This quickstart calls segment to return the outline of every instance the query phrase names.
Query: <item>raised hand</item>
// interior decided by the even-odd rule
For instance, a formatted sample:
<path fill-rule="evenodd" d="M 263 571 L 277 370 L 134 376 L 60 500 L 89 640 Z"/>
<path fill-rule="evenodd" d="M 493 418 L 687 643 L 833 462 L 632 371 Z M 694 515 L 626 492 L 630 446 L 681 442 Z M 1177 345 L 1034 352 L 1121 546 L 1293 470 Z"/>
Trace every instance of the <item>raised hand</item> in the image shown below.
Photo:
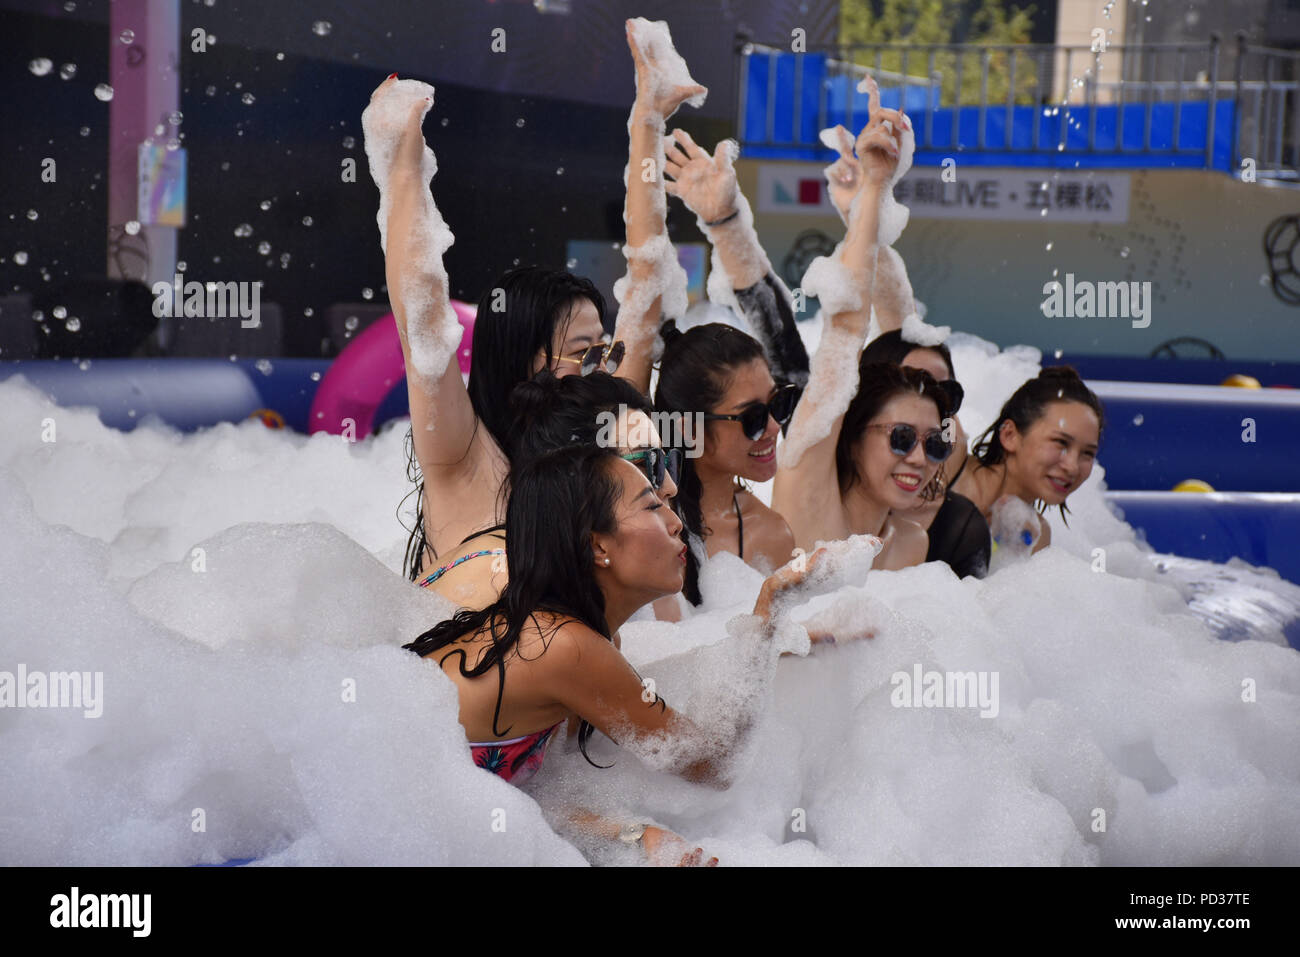
<path fill-rule="evenodd" d="M 636 40 L 632 20 L 627 20 L 626 25 L 627 40 L 635 63 L 637 91 L 637 105 L 645 107 L 664 120 L 668 118 L 687 100 L 707 93 L 707 89 L 699 84 L 684 85 L 667 82 L 663 65 L 659 62 L 653 49 L 643 49 Z"/>
<path fill-rule="evenodd" d="M 389 169 L 375 171 L 381 175 L 399 173 L 416 175 L 421 172 L 426 149 L 422 131 L 422 119 L 434 102 L 432 87 L 422 83 L 414 84 L 406 80 L 400 85 L 396 74 L 391 74 L 372 92 L 369 104 L 362 115 L 363 130 L 369 141 L 394 142 Z M 400 103 L 409 99 L 409 107 L 403 110 Z"/>
<path fill-rule="evenodd" d="M 707 223 L 727 218 L 736 211 L 738 190 L 735 172 L 732 163 L 733 142 L 727 139 L 719 143 L 711 156 L 683 130 L 675 129 L 670 136 L 665 136 L 663 140 L 665 154 L 665 192 L 681 199 L 690 210 Z"/>
<path fill-rule="evenodd" d="M 809 554 L 793 559 L 767 577 L 764 581 L 754 607 L 753 614 L 770 620 L 774 606 L 780 599 L 802 586 L 819 569 L 827 554 L 827 548 L 821 547 Z"/>
<path fill-rule="evenodd" d="M 869 76 L 864 80 L 869 97 L 869 120 L 855 142 L 855 150 L 864 174 L 864 181 L 881 187 L 888 183 L 897 167 L 900 156 L 900 143 L 902 131 L 910 128 L 910 122 L 900 111 L 884 108 L 880 104 L 880 91 L 874 79 Z"/>

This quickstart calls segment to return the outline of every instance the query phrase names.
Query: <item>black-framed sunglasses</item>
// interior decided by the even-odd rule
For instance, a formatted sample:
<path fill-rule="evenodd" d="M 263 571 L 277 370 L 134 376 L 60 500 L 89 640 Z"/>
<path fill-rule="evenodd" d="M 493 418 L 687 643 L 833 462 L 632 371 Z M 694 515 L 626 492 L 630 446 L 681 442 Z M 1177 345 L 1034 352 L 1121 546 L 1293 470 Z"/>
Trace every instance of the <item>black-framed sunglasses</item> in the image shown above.
<path fill-rule="evenodd" d="M 964 397 L 964 389 L 956 379 L 949 379 L 936 382 L 942 391 L 944 391 L 950 403 L 950 414 L 955 415 L 960 410 Z"/>
<path fill-rule="evenodd" d="M 599 369 L 610 374 L 614 373 L 619 367 L 625 355 L 625 343 L 621 340 L 613 340 L 609 342 L 598 342 L 587 348 L 580 358 L 562 356 L 556 357 L 558 361 L 576 363 L 580 365 L 580 374 L 585 376 Z"/>
<path fill-rule="evenodd" d="M 672 478 L 675 485 L 679 482 L 683 454 L 680 448 L 664 449 L 657 446 L 621 455 L 621 457 L 635 463 L 644 462 L 644 470 L 656 492 L 662 488 L 665 475 Z"/>
<path fill-rule="evenodd" d="M 703 418 L 707 420 L 722 420 L 739 422 L 746 437 L 752 441 L 759 439 L 766 432 L 769 414 L 781 427 L 787 426 L 793 415 L 800 393 L 799 388 L 791 383 L 776 388 L 766 403 L 755 403 L 745 408 L 740 414 L 727 414 L 705 413 Z"/>
<path fill-rule="evenodd" d="M 925 442 L 923 447 L 926 458 L 935 463 L 942 463 L 953 453 L 953 445 L 944 436 L 942 429 L 931 429 L 921 436 L 915 427 L 906 423 L 867 425 L 867 429 L 889 429 L 889 446 L 892 453 L 902 458 L 911 453 L 919 440 Z"/>

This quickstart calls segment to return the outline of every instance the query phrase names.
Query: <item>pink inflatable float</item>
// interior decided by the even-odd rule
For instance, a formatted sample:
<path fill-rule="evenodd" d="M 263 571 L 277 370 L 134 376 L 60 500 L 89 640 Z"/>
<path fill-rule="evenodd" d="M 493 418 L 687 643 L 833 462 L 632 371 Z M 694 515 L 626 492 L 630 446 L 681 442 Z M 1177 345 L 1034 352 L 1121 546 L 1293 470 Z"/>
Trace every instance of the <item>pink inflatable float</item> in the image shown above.
<path fill-rule="evenodd" d="M 314 396 L 309 418 L 309 431 L 342 434 L 351 422 L 351 436 L 359 440 L 371 432 L 376 411 L 393 389 L 405 381 L 405 365 L 394 316 L 390 313 L 372 323 L 343 350 L 327 371 Z M 451 299 L 451 304 L 464 330 L 457 356 L 462 374 L 468 375 L 474 321 L 476 307 Z"/>

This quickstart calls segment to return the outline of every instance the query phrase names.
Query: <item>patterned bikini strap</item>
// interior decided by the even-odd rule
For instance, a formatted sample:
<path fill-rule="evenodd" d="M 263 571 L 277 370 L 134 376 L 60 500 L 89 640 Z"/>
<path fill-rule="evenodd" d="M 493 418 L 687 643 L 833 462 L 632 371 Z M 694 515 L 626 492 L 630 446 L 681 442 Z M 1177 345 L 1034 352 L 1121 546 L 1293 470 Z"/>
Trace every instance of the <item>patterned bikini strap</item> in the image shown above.
<path fill-rule="evenodd" d="M 488 555 L 504 555 L 507 551 L 503 548 L 477 551 L 460 557 L 438 568 L 420 583 L 420 587 L 425 587 L 435 581 L 448 571 L 462 563 L 471 559 Z"/>

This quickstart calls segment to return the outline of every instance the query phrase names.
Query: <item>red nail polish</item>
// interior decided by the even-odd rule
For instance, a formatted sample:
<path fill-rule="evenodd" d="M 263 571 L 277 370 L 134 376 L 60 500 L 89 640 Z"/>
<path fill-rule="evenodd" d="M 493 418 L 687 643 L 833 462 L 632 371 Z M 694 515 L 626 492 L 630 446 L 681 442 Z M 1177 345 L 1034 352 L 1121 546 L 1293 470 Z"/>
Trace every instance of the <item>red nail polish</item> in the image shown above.
<path fill-rule="evenodd" d="M 397 77 L 397 73 L 395 72 L 391 74 L 385 79 L 393 79 Z"/>

